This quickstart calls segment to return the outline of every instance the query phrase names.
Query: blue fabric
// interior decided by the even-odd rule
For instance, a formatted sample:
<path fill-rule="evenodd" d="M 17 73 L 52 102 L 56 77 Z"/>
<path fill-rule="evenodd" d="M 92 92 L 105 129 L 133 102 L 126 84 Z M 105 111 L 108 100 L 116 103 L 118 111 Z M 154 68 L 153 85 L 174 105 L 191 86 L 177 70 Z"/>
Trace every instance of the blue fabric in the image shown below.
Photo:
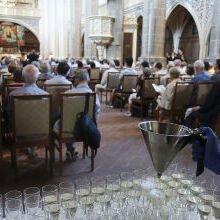
<path fill-rule="evenodd" d="M 205 142 L 205 146 L 200 142 L 196 140 L 197 141 L 193 141 L 192 152 L 193 160 L 196 161 L 203 160 L 204 164 L 204 166 L 212 171 L 218 175 L 220 175 L 220 142 L 218 138 L 212 130 L 211 128 L 207 127 L 201 127 L 199 130 L 201 131 L 206 141 Z"/>
<path fill-rule="evenodd" d="M 196 75 L 196 76 L 192 78 L 192 82 L 194 82 L 195 86 L 196 88 L 198 83 L 198 82 L 205 81 L 210 81 L 211 79 L 211 77 L 208 73 L 202 72 Z"/>

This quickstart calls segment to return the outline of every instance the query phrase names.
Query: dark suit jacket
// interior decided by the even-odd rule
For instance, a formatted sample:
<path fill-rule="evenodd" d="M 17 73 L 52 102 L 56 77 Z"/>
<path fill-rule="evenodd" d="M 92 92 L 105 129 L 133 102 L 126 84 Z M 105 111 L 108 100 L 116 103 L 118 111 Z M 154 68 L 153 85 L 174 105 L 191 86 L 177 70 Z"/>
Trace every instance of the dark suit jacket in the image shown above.
<path fill-rule="evenodd" d="M 220 77 L 219 80 L 216 82 L 206 100 L 204 105 L 202 106 L 201 107 L 199 111 L 199 116 L 198 116 L 200 121 L 203 125 L 210 126 L 215 124 L 219 113 L 220 113 Z"/>

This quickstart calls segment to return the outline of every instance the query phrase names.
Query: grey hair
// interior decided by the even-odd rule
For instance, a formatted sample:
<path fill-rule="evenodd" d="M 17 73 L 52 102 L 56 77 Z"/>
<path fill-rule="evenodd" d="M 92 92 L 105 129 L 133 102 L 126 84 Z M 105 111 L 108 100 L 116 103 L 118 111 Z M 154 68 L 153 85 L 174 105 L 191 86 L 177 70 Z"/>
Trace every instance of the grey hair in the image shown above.
<path fill-rule="evenodd" d="M 38 61 L 33 61 L 31 64 L 38 68 L 39 71 L 40 67 L 40 66 Z"/>
<path fill-rule="evenodd" d="M 25 83 L 35 83 L 37 80 L 39 72 L 38 68 L 33 65 L 28 65 L 24 67 L 22 72 L 22 76 Z"/>
<path fill-rule="evenodd" d="M 205 67 L 204 62 L 200 60 L 197 60 L 194 64 L 194 68 L 198 70 L 203 71 Z"/>
<path fill-rule="evenodd" d="M 40 68 L 39 69 L 41 73 L 46 73 L 51 72 L 51 67 L 48 61 L 44 60 L 40 62 Z"/>
<path fill-rule="evenodd" d="M 174 78 L 179 78 L 180 74 L 180 69 L 177 67 L 173 67 L 169 70 L 170 76 L 172 76 Z"/>
<path fill-rule="evenodd" d="M 90 80 L 89 75 L 87 70 L 81 70 L 76 74 L 75 78 L 77 82 L 78 83 L 79 83 L 83 81 L 89 81 Z"/>
<path fill-rule="evenodd" d="M 168 70 L 175 66 L 173 61 L 170 61 L 167 66 L 167 68 Z"/>
<path fill-rule="evenodd" d="M 110 67 L 111 67 L 115 68 L 115 64 L 114 63 L 110 63 L 109 66 Z"/>

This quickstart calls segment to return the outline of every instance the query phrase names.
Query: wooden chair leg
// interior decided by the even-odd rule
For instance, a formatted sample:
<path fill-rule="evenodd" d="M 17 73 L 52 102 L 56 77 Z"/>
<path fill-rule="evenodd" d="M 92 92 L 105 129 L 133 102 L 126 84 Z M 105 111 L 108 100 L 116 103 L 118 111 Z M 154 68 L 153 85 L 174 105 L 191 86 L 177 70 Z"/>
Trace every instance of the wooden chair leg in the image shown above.
<path fill-rule="evenodd" d="M 86 146 L 84 142 L 83 143 L 83 159 L 85 159 L 86 150 Z"/>
<path fill-rule="evenodd" d="M 101 102 L 102 104 L 102 99 L 103 95 L 101 90 L 100 92 L 100 96 Z"/>
<path fill-rule="evenodd" d="M 48 164 L 48 146 L 45 146 L 45 162 L 47 166 Z"/>
<path fill-rule="evenodd" d="M 121 99 L 120 103 L 122 104 L 120 105 L 121 109 L 120 109 L 122 113 L 123 109 L 123 99 Z"/>
<path fill-rule="evenodd" d="M 108 103 L 108 91 L 106 89 L 106 106 Z"/>
<path fill-rule="evenodd" d="M 16 147 L 13 151 L 13 165 L 15 177 L 17 174 L 17 162 L 16 151 Z"/>
<path fill-rule="evenodd" d="M 95 171 L 94 170 L 94 160 L 95 154 L 94 150 L 91 149 L 91 172 Z"/>
<path fill-rule="evenodd" d="M 143 114 L 144 108 L 143 110 L 143 105 L 141 105 L 140 109 L 141 107 L 141 121 L 143 121 Z"/>
<path fill-rule="evenodd" d="M 49 169 L 51 169 L 49 171 L 51 176 L 53 176 L 53 171 L 54 161 L 54 157 L 55 151 L 52 145 L 49 149 L 50 155 L 50 165 Z"/>
<path fill-rule="evenodd" d="M 63 154 L 62 147 L 62 143 L 59 143 L 59 155 L 60 169 L 60 176 L 64 175 L 63 174 L 63 157 L 62 159 Z"/>

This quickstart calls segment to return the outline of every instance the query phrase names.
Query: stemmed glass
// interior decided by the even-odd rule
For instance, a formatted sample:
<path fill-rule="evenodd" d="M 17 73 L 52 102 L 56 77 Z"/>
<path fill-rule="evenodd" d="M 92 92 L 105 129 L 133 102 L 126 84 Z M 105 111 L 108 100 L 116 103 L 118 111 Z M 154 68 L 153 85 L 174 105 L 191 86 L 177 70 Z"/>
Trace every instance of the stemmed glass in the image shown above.
<path fill-rule="evenodd" d="M 8 199 L 10 200 L 6 200 L 5 205 L 6 215 L 6 219 L 11 220 L 21 220 L 22 216 L 22 201 L 18 199 Z"/>
<path fill-rule="evenodd" d="M 91 178 L 91 190 L 92 194 L 94 194 L 96 196 L 104 194 L 106 189 L 106 182 L 105 178 L 101 177 L 94 177 L 96 178 Z"/>
<path fill-rule="evenodd" d="M 80 200 L 81 197 L 88 196 L 90 194 L 91 188 L 91 184 L 89 180 L 87 179 L 81 179 L 77 181 L 76 180 L 75 189 L 75 193 L 78 200 Z"/>
<path fill-rule="evenodd" d="M 42 189 L 43 205 L 46 206 L 48 204 L 57 203 L 58 201 L 58 189 L 56 185 L 45 185 L 47 186 L 43 186 Z"/>
<path fill-rule="evenodd" d="M 41 206 L 41 199 L 40 195 L 30 195 L 30 196 L 25 198 L 25 208 L 26 214 L 30 215 L 31 216 L 35 216 L 39 215 L 40 210 Z"/>
<path fill-rule="evenodd" d="M 8 192 L 5 194 L 5 201 L 10 200 L 15 200 L 13 199 L 20 200 L 22 203 L 22 192 L 17 190 L 13 190 Z"/>
<path fill-rule="evenodd" d="M 121 181 L 121 185 L 122 189 L 124 189 L 126 191 L 130 188 L 132 188 L 134 184 L 133 183 L 133 175 L 131 173 L 127 172 L 122 172 L 124 173 L 121 173 L 120 177 Z"/>
<path fill-rule="evenodd" d="M 77 210 L 78 204 L 75 198 L 74 199 L 75 193 L 74 188 L 74 184 L 70 182 L 63 182 L 59 184 L 59 188 L 60 202 L 62 207 L 66 213 L 66 218 L 71 218 L 75 216 Z"/>
<path fill-rule="evenodd" d="M 119 175 L 110 175 L 112 176 L 107 176 L 106 183 L 106 187 L 107 191 L 111 192 L 112 193 L 119 192 L 120 190 L 120 179 Z"/>

